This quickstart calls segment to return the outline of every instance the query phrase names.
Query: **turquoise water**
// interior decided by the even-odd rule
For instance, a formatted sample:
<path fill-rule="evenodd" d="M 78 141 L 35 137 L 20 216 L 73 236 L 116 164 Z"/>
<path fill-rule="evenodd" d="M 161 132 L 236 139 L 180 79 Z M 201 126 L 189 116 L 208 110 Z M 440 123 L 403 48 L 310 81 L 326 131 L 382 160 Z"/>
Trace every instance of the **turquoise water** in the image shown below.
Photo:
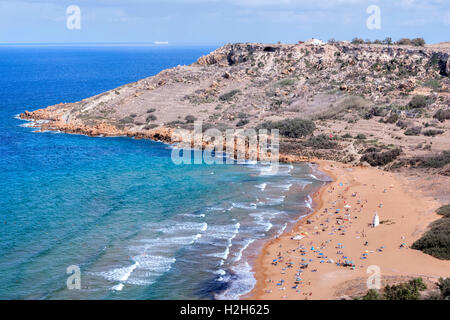
<path fill-rule="evenodd" d="M 18 113 L 61 102 L 76 101 L 159 72 L 179 64 L 189 64 L 215 48 L 209 47 L 0 47 L 0 175 L 0 299 L 196 299 L 235 298 L 251 289 L 254 284 L 250 264 L 263 239 L 274 236 L 310 210 L 310 193 L 323 183 L 310 166 L 282 166 L 278 175 L 268 175 L 264 167 L 256 165 L 187 165 L 177 166 L 172 163 L 170 146 L 155 142 L 122 138 L 96 138 L 47 132 L 35 133 L 14 116 Z M 81 268 L 81 290 L 69 290 L 66 285 L 67 269 L 71 264 Z"/>

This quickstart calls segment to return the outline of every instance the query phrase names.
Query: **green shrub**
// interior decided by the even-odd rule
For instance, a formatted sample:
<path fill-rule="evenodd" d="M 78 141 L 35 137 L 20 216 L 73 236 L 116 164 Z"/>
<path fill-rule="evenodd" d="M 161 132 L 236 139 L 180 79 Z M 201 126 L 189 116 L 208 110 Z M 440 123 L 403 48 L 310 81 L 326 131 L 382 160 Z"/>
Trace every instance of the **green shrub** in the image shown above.
<path fill-rule="evenodd" d="M 436 212 L 436 213 L 444 216 L 445 217 L 450 218 L 450 204 L 446 205 L 445 205 L 439 208 Z"/>
<path fill-rule="evenodd" d="M 185 118 L 186 123 L 193 123 L 198 119 L 195 116 L 191 115 L 187 115 Z"/>
<path fill-rule="evenodd" d="M 422 38 L 416 38 L 412 39 L 412 44 L 416 46 L 424 46 L 426 43 L 424 39 Z"/>
<path fill-rule="evenodd" d="M 147 110 L 147 113 L 152 113 L 156 111 L 156 109 L 155 108 L 151 108 Z"/>
<path fill-rule="evenodd" d="M 335 149 L 338 145 L 336 141 L 335 141 L 325 134 L 319 134 L 321 135 L 311 137 L 303 144 L 308 147 L 312 147 L 318 149 Z"/>
<path fill-rule="evenodd" d="M 157 117 L 155 115 L 151 114 L 148 116 L 147 115 L 146 121 L 148 122 L 157 120 Z"/>
<path fill-rule="evenodd" d="M 450 278 L 445 278 L 447 279 L 441 278 L 440 279 L 438 284 L 439 290 L 440 288 L 442 298 L 447 300 L 450 299 Z"/>
<path fill-rule="evenodd" d="M 131 117 L 130 116 L 123 118 L 119 120 L 119 123 L 122 124 L 127 124 L 135 122 L 133 121 L 135 120 Z"/>
<path fill-rule="evenodd" d="M 371 289 L 362 298 L 362 300 L 420 300 L 421 298 L 420 292 L 426 290 L 427 288 L 422 278 L 416 278 L 407 282 L 394 285 L 386 285 L 383 290 L 383 294 L 380 294 L 377 290 Z"/>
<path fill-rule="evenodd" d="M 412 280 L 407 283 L 403 283 L 396 285 L 391 286 L 387 285 L 384 290 L 384 298 L 387 300 L 420 300 L 420 292 L 427 288 L 423 281 L 421 277 L 416 279 Z"/>
<path fill-rule="evenodd" d="M 367 138 L 365 134 L 360 133 L 354 137 L 356 138 L 354 139 L 363 140 L 367 139 Z"/>
<path fill-rule="evenodd" d="M 410 164 L 420 167 L 425 168 L 441 168 L 450 163 L 450 150 L 446 150 L 448 151 L 443 151 L 442 153 L 435 156 L 427 157 L 418 157 L 411 159 L 410 160 Z"/>
<path fill-rule="evenodd" d="M 230 101 L 236 94 L 240 93 L 240 90 L 234 89 L 236 90 L 233 90 L 220 96 L 219 99 L 222 101 Z"/>
<path fill-rule="evenodd" d="M 375 116 L 379 116 L 383 117 L 387 115 L 388 111 L 386 108 L 380 107 L 372 107 L 365 115 L 364 117 L 367 121 Z"/>
<path fill-rule="evenodd" d="M 395 124 L 399 127 L 403 129 L 406 129 L 408 125 L 408 123 L 407 122 L 403 120 L 400 120 Z"/>
<path fill-rule="evenodd" d="M 354 44 L 364 44 L 364 40 L 362 38 L 358 38 L 356 37 L 352 39 L 351 43 Z"/>
<path fill-rule="evenodd" d="M 276 86 L 281 86 L 279 87 L 287 86 L 295 84 L 295 81 L 297 80 L 290 78 L 286 78 L 281 80 L 276 83 Z"/>
<path fill-rule="evenodd" d="M 392 124 L 397 122 L 399 119 L 399 115 L 396 113 L 391 114 L 387 119 L 383 119 L 379 121 L 383 123 L 388 123 Z"/>
<path fill-rule="evenodd" d="M 445 131 L 441 130 L 430 129 L 425 131 L 424 130 L 423 135 L 427 136 L 431 136 L 433 137 L 437 135 L 445 133 L 443 132 Z"/>
<path fill-rule="evenodd" d="M 428 87 L 434 90 L 435 91 L 439 90 L 441 88 L 441 84 L 439 80 L 437 79 L 433 79 L 426 81 L 424 84 L 424 86 Z"/>
<path fill-rule="evenodd" d="M 434 118 L 442 122 L 444 122 L 446 120 L 450 119 L 450 109 L 444 110 L 445 109 L 440 109 L 434 114 L 433 118 Z"/>
<path fill-rule="evenodd" d="M 146 130 L 150 130 L 155 128 L 159 126 L 156 124 L 150 124 L 148 125 L 147 125 L 143 128 Z"/>
<path fill-rule="evenodd" d="M 186 95 L 185 98 L 186 99 L 192 104 L 198 105 L 202 104 L 211 103 L 215 101 L 215 99 L 213 96 L 205 95 L 207 96 L 201 95 L 192 94 L 190 95 Z"/>
<path fill-rule="evenodd" d="M 318 114 L 316 118 L 321 120 L 334 119 L 341 117 L 347 113 L 350 110 L 354 111 L 356 117 L 356 113 L 363 111 L 366 106 L 368 102 L 364 98 L 360 96 L 348 96 L 340 103 L 338 105 L 331 108 Z"/>
<path fill-rule="evenodd" d="M 245 118 L 241 119 L 240 119 L 236 125 L 238 127 L 244 126 L 245 125 L 249 123 L 249 120 Z"/>
<path fill-rule="evenodd" d="M 395 44 L 400 45 L 412 45 L 412 41 L 408 38 L 403 38 L 399 39 L 399 40 L 395 42 Z"/>
<path fill-rule="evenodd" d="M 429 99 L 425 96 L 421 95 L 415 95 L 411 100 L 408 105 L 409 107 L 414 109 L 417 108 L 426 108 L 430 103 Z"/>
<path fill-rule="evenodd" d="M 422 237 L 415 242 L 412 246 L 413 249 L 421 250 L 423 252 L 433 256 L 439 259 L 446 260 L 450 260 L 450 218 L 444 217 L 430 224 L 430 230 L 425 233 Z"/>
<path fill-rule="evenodd" d="M 394 44 L 401 45 L 409 45 L 420 46 L 424 46 L 425 44 L 425 40 L 422 38 L 416 38 L 412 39 L 406 38 L 401 38 Z"/>
<path fill-rule="evenodd" d="M 366 295 L 362 297 L 362 300 L 382 300 L 382 297 L 377 290 L 373 289 L 369 289 Z"/>
<path fill-rule="evenodd" d="M 366 154 L 361 157 L 361 162 L 367 162 L 372 166 L 383 166 L 395 160 L 401 153 L 401 149 L 394 149 L 384 152 L 371 152 Z"/>
<path fill-rule="evenodd" d="M 415 126 L 417 127 L 408 128 L 404 133 L 405 135 L 410 136 L 416 136 L 420 134 L 422 129 L 420 126 Z"/>
<path fill-rule="evenodd" d="M 352 135 L 348 133 L 347 133 L 343 135 L 342 138 L 347 139 L 352 138 Z"/>
<path fill-rule="evenodd" d="M 292 138 L 299 138 L 304 137 L 313 133 L 316 127 L 314 123 L 310 120 L 305 120 L 297 118 L 292 119 L 287 119 L 280 121 L 275 122 L 269 121 L 263 123 L 256 128 L 261 129 L 278 129 L 281 136 Z"/>

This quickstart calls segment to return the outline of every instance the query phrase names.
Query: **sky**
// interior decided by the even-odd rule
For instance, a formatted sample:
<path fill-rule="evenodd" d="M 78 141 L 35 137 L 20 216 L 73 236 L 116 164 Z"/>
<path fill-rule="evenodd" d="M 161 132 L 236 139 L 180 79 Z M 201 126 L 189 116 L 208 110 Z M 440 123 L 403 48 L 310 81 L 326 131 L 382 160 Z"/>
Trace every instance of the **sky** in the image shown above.
<path fill-rule="evenodd" d="M 450 41 L 450 0 L 258 0 L 69 0 L 0 0 L 0 43 L 59 43 L 140 42 L 144 43 L 165 42 L 172 44 L 222 44 L 236 42 L 294 43 L 315 37 L 326 41 L 332 38 L 339 40 L 350 40 L 355 37 L 366 39 L 383 39 L 388 36 L 396 40 L 403 37 L 423 37 L 427 43 Z M 67 12 L 68 6 L 77 6 L 81 12 L 78 16 L 74 11 Z M 81 21 L 77 29 L 76 21 Z M 71 24 L 69 29 L 67 19 Z"/>

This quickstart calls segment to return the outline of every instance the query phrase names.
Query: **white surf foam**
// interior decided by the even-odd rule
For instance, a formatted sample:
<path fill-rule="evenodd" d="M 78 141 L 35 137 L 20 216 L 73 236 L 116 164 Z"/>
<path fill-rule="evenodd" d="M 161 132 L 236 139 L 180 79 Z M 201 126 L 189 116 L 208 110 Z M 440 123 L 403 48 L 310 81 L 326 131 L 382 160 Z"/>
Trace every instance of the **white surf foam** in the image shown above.
<path fill-rule="evenodd" d="M 252 210 L 257 208 L 257 204 L 253 203 L 248 204 L 240 203 L 234 203 L 233 201 L 232 206 L 232 207 L 241 209 L 245 209 Z"/>
<path fill-rule="evenodd" d="M 215 296 L 218 300 L 235 300 L 239 299 L 239 297 L 248 293 L 251 291 L 256 283 L 256 281 L 253 275 L 252 269 L 248 262 L 245 262 L 232 267 L 231 269 L 236 276 L 236 279 L 232 280 L 228 289 L 221 293 Z"/>
<path fill-rule="evenodd" d="M 260 189 L 262 191 L 264 191 L 266 189 L 267 185 L 267 183 L 263 183 L 255 186 Z"/>

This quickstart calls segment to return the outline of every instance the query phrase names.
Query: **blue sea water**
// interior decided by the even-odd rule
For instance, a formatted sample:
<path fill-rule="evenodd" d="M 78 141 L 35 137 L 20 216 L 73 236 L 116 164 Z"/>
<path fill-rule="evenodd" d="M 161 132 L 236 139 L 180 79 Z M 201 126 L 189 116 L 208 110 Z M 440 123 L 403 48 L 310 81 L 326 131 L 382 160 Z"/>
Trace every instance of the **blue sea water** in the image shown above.
<path fill-rule="evenodd" d="M 14 116 L 26 110 L 32 110 L 61 102 L 76 101 L 157 73 L 163 69 L 193 62 L 200 56 L 213 51 L 213 47 L 73 46 L 0 46 L 0 299 L 195 299 L 236 298 L 250 290 L 254 284 L 251 263 L 263 240 L 273 237 L 310 210 L 311 199 L 307 196 L 323 183 L 309 165 L 283 165 L 277 175 L 268 175 L 264 167 L 257 165 L 175 165 L 171 160 L 171 148 L 161 143 L 125 138 L 96 138 L 47 132 L 37 134 Z M 81 290 L 69 290 L 66 283 L 68 266 L 78 266 L 81 271 Z"/>

